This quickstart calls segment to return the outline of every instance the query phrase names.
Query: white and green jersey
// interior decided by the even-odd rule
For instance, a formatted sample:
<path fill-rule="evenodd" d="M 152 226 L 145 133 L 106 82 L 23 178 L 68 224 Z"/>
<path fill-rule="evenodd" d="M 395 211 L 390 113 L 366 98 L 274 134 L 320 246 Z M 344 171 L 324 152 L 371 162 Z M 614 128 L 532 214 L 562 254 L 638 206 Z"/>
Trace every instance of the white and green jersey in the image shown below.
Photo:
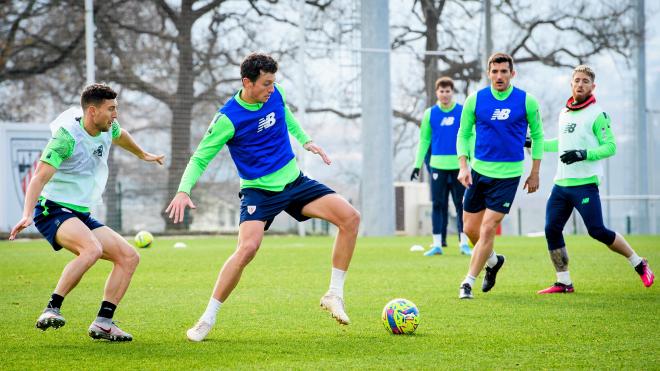
<path fill-rule="evenodd" d="M 113 122 L 110 132 L 101 132 L 96 136 L 92 136 L 83 128 L 83 109 L 74 107 L 63 112 L 49 125 L 53 136 L 43 152 L 40 161 L 47 163 L 57 169 L 50 181 L 46 184 L 42 192 L 41 197 L 70 207 L 78 211 L 87 212 L 91 206 L 101 202 L 101 197 L 106 185 L 108 174 L 107 160 L 112 140 L 121 136 L 121 131 L 118 121 Z"/>
<path fill-rule="evenodd" d="M 545 141 L 544 146 L 545 151 L 563 153 L 570 150 L 587 150 L 587 160 L 570 164 L 566 164 L 558 160 L 558 166 L 554 180 L 555 184 L 563 186 L 574 186 L 594 183 L 599 185 L 603 174 L 603 164 L 600 160 L 614 155 L 616 148 L 615 139 L 610 128 L 610 119 L 598 104 L 594 103 L 580 110 L 570 110 L 564 107 L 560 112 L 558 120 L 558 138 Z"/>

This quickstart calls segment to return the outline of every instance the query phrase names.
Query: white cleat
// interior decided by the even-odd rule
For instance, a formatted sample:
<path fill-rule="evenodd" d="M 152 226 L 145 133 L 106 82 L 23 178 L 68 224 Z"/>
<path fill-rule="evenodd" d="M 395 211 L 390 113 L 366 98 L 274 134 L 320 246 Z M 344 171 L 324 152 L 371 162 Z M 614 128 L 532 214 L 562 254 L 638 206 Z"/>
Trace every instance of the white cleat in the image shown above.
<path fill-rule="evenodd" d="M 61 314 L 59 308 L 47 308 L 39 317 L 36 323 L 35 327 L 44 331 L 51 327 L 57 329 L 65 325 L 66 322 L 64 318 Z"/>
<path fill-rule="evenodd" d="M 336 295 L 332 294 L 326 294 L 321 298 L 320 305 L 322 308 L 330 312 L 337 322 L 344 325 L 348 325 L 350 322 L 350 320 L 344 309 L 344 302 L 342 298 Z"/>
<path fill-rule="evenodd" d="M 212 328 L 214 326 L 209 323 L 202 320 L 199 320 L 195 325 L 186 332 L 187 338 L 191 341 L 196 342 L 200 342 L 204 340 Z"/>
<path fill-rule="evenodd" d="M 132 341 L 133 338 L 132 335 L 124 331 L 117 326 L 114 321 L 107 323 L 102 323 L 95 320 L 90 326 L 88 330 L 88 335 L 94 339 L 105 339 L 111 341 L 116 341 L 121 342 L 128 341 Z"/>
<path fill-rule="evenodd" d="M 459 289 L 459 299 L 473 299 L 472 288 L 470 284 L 468 283 L 463 283 Z"/>

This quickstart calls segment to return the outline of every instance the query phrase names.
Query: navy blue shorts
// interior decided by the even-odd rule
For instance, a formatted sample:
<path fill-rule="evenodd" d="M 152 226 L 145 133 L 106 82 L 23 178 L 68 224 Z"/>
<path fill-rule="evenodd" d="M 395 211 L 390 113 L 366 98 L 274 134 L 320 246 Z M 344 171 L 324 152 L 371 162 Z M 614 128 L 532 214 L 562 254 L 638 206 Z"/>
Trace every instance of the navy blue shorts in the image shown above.
<path fill-rule="evenodd" d="M 304 221 L 310 219 L 302 214 L 303 207 L 315 200 L 325 195 L 335 193 L 333 190 L 315 180 L 309 178 L 301 173 L 297 179 L 286 185 L 284 189 L 280 192 L 269 191 L 255 188 L 244 188 L 238 193 L 241 200 L 240 223 L 247 221 L 257 220 L 266 222 L 264 230 L 268 230 L 274 219 L 280 212 L 285 211 L 298 221 Z"/>
<path fill-rule="evenodd" d="M 63 249 L 56 241 L 56 233 L 62 223 L 68 219 L 76 217 L 82 221 L 90 230 L 105 226 L 89 215 L 91 213 L 83 213 L 72 210 L 49 200 L 44 200 L 38 202 L 34 210 L 34 223 L 39 232 L 47 239 L 55 251 Z"/>
<path fill-rule="evenodd" d="M 501 179 L 488 177 L 480 174 L 473 170 L 471 171 L 472 179 L 472 185 L 466 189 L 463 202 L 463 210 L 472 213 L 477 213 L 487 208 L 491 210 L 505 214 L 508 214 L 513 203 L 517 190 L 520 181 L 520 177 L 506 178 Z"/>

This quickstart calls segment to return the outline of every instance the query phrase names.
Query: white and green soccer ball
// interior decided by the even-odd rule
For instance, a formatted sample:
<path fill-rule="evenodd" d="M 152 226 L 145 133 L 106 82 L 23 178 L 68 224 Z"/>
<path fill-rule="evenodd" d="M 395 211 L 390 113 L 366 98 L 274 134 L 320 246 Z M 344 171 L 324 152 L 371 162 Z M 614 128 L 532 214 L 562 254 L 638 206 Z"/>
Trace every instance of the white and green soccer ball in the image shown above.
<path fill-rule="evenodd" d="M 392 300 L 385 305 L 382 314 L 383 325 L 388 332 L 392 334 L 410 334 L 414 333 L 420 322 L 419 310 L 414 303 L 406 299 L 398 298 Z"/>
<path fill-rule="evenodd" d="M 153 236 L 150 232 L 146 231 L 139 231 L 135 236 L 134 240 L 135 242 L 135 246 L 139 248 L 146 248 L 150 247 L 153 241 Z"/>

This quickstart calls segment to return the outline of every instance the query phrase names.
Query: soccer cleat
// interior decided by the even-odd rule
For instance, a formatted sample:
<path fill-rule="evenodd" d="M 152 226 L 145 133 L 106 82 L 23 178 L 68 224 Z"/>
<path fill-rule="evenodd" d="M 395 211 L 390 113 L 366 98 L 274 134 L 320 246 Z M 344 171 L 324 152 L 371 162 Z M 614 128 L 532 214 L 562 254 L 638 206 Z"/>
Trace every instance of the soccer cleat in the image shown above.
<path fill-rule="evenodd" d="M 471 256 L 472 255 L 472 251 L 469 246 L 468 244 L 461 244 L 460 247 L 460 253 L 463 255 Z"/>
<path fill-rule="evenodd" d="M 432 246 L 430 250 L 426 251 L 424 254 L 424 256 L 443 255 L 443 252 L 442 247 L 438 246 Z"/>
<path fill-rule="evenodd" d="M 213 327 L 213 325 L 207 322 L 200 319 L 195 325 L 186 332 L 187 338 L 191 341 L 196 342 L 200 342 L 205 339 L 205 338 Z"/>
<path fill-rule="evenodd" d="M 572 293 L 574 292 L 574 288 L 572 284 L 567 285 L 559 282 L 555 282 L 553 285 L 545 289 L 541 290 L 538 291 L 537 294 L 545 294 L 566 293 Z"/>
<path fill-rule="evenodd" d="M 463 283 L 459 289 L 459 299 L 471 299 L 473 298 L 471 285 L 468 283 Z"/>
<path fill-rule="evenodd" d="M 321 298 L 320 302 L 320 306 L 325 310 L 329 311 L 339 324 L 347 325 L 351 322 L 348 316 L 345 312 L 343 298 L 333 294 L 327 293 Z"/>
<path fill-rule="evenodd" d="M 94 339 L 105 339 L 111 341 L 117 341 L 121 342 L 126 341 L 132 341 L 133 338 L 132 335 L 122 330 L 116 325 L 114 321 L 108 323 L 104 323 L 96 321 L 94 321 L 90 326 L 88 330 L 88 335 Z"/>
<path fill-rule="evenodd" d="M 637 265 L 634 269 L 639 274 L 642 281 L 645 287 L 651 287 L 654 282 L 654 274 L 651 270 L 646 259 L 643 259 L 642 262 Z"/>
<path fill-rule="evenodd" d="M 491 290 L 495 286 L 497 273 L 501 268 L 505 261 L 505 257 L 502 255 L 497 255 L 497 264 L 491 268 L 487 266 L 485 269 L 486 272 L 483 280 L 482 289 L 483 292 L 487 292 Z"/>
<path fill-rule="evenodd" d="M 57 329 L 64 326 L 66 322 L 64 318 L 61 314 L 59 308 L 46 308 L 43 312 L 39 317 L 35 325 L 35 327 L 44 331 L 51 327 Z"/>

